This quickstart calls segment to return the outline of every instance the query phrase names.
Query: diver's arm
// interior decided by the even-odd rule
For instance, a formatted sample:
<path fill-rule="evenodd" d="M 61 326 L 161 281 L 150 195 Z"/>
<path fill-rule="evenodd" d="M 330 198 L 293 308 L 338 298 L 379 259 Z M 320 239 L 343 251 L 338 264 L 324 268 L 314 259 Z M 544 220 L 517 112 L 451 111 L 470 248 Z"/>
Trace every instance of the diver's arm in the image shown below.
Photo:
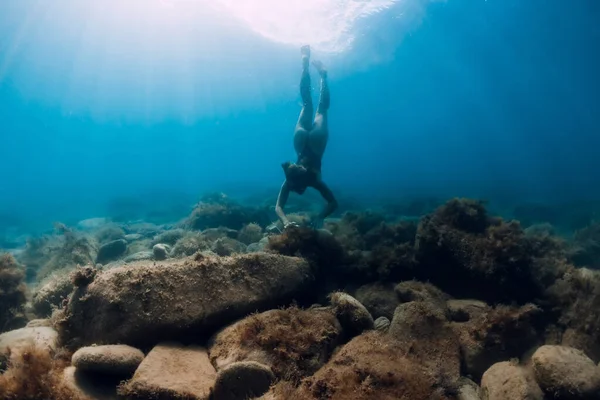
<path fill-rule="evenodd" d="M 284 227 L 288 225 L 289 221 L 284 212 L 283 209 L 284 208 L 289 196 L 289 188 L 287 184 L 287 179 L 282 185 L 279 193 L 275 210 L 277 214 L 284 226 Z"/>
<path fill-rule="evenodd" d="M 324 182 L 320 181 L 313 187 L 319 191 L 322 196 L 327 202 L 326 206 L 324 208 L 318 216 L 319 220 L 323 220 L 331 214 L 337 209 L 338 205 L 337 201 L 334 196 L 333 193 L 327 185 Z"/>

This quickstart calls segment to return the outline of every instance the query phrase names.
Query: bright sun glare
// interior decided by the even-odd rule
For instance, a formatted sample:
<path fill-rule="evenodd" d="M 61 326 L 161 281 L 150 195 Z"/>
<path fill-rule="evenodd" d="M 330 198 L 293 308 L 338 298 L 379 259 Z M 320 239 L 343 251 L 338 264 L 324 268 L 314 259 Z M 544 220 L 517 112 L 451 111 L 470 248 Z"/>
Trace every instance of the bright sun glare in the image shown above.
<path fill-rule="evenodd" d="M 250 29 L 270 40 L 286 44 L 299 45 L 308 43 L 324 52 L 341 52 L 347 49 L 354 41 L 353 28 L 356 22 L 362 18 L 387 9 L 400 0 L 160 0 L 166 5 L 176 7 L 178 2 L 190 2 L 210 4 L 221 8 L 226 12 L 247 24 Z"/>

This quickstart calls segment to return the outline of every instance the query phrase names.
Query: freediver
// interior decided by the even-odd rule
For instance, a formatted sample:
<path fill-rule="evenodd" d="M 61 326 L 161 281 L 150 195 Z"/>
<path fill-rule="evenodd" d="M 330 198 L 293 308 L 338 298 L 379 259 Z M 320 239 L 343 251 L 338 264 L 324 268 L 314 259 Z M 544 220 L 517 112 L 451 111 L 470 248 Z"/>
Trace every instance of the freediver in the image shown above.
<path fill-rule="evenodd" d="M 294 147 L 297 154 L 297 163 L 286 162 L 282 164 L 285 176 L 285 180 L 281 186 L 275 210 L 285 228 L 296 224 L 289 221 L 283 210 L 288 199 L 290 190 L 302 195 L 309 186 L 315 188 L 327 202 L 323 209 L 311 222 L 312 227 L 316 229 L 321 228 L 325 218 L 335 211 L 338 204 L 331 190 L 322 180 L 321 171 L 322 158 L 327 145 L 329 133 L 328 128 L 327 113 L 330 106 L 330 94 L 327 79 L 327 71 L 322 62 L 314 60 L 312 64 L 320 74 L 320 97 L 315 116 L 313 121 L 313 106 L 311 94 L 311 80 L 309 72 L 310 58 L 310 46 L 301 46 L 302 66 L 302 72 L 300 84 L 300 91 L 303 104 L 294 133 Z"/>

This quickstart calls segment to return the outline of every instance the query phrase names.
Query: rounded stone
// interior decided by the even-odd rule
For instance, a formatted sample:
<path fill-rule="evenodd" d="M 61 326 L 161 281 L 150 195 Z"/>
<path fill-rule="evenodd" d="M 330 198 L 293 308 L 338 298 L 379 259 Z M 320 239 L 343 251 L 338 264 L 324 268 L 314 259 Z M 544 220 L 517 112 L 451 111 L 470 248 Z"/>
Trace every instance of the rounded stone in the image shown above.
<path fill-rule="evenodd" d="M 331 306 L 333 306 L 335 313 L 343 328 L 351 335 L 356 335 L 361 333 L 365 330 L 374 329 L 374 322 L 372 317 L 366 307 L 353 297 L 344 292 L 336 292 L 330 295 Z"/>
<path fill-rule="evenodd" d="M 271 369 L 267 365 L 252 361 L 244 361 L 230 364 L 219 371 L 216 380 L 213 391 L 214 400 L 236 400 L 259 397 L 268 391 L 275 378 Z"/>
<path fill-rule="evenodd" d="M 102 346 L 91 346 L 81 348 L 74 353 L 72 357 L 72 363 L 78 370 L 113 375 L 118 375 L 129 376 L 133 374 L 144 358 L 144 353 L 138 349 L 125 345 L 104 345 Z"/>
<path fill-rule="evenodd" d="M 567 346 L 544 345 L 537 350 L 532 357 L 532 364 L 536 379 L 541 388 L 548 394 L 557 398 L 572 399 L 595 398 L 600 396 L 600 371 L 593 361 L 581 351 Z"/>
<path fill-rule="evenodd" d="M 153 255 L 155 260 L 165 260 L 168 256 L 170 249 L 168 245 L 160 243 L 153 246 Z"/>
<path fill-rule="evenodd" d="M 521 366 L 508 362 L 501 362 L 495 364 L 484 373 L 481 381 L 482 397 L 487 400 L 543 400 L 544 396 L 542 391 L 529 372 Z"/>
<path fill-rule="evenodd" d="M 374 325 L 375 330 L 386 332 L 388 329 L 391 323 L 389 319 L 385 317 L 380 317 L 375 320 Z"/>

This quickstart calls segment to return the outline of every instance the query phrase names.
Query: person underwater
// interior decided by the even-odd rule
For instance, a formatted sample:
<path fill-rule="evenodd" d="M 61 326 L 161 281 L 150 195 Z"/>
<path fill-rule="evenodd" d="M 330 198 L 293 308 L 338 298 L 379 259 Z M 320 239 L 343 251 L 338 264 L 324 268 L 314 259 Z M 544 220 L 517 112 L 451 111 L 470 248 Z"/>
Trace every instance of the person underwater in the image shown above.
<path fill-rule="evenodd" d="M 327 115 L 330 104 L 330 94 L 327 79 L 327 71 L 322 62 L 314 60 L 312 64 L 320 74 L 320 97 L 318 106 L 313 121 L 313 106 L 311 94 L 311 80 L 309 72 L 310 60 L 310 45 L 301 47 L 302 65 L 302 72 L 300 84 L 300 91 L 303 104 L 294 133 L 294 147 L 297 154 L 297 163 L 286 162 L 282 164 L 285 176 L 285 180 L 282 185 L 279 193 L 275 210 L 285 229 L 291 225 L 297 225 L 288 219 L 284 212 L 284 208 L 291 191 L 302 195 L 309 186 L 315 188 L 327 202 L 323 210 L 310 222 L 313 228 L 318 229 L 322 227 L 324 219 L 336 210 L 338 204 L 331 190 L 322 180 L 321 171 L 322 158 L 326 148 L 329 136 Z"/>

